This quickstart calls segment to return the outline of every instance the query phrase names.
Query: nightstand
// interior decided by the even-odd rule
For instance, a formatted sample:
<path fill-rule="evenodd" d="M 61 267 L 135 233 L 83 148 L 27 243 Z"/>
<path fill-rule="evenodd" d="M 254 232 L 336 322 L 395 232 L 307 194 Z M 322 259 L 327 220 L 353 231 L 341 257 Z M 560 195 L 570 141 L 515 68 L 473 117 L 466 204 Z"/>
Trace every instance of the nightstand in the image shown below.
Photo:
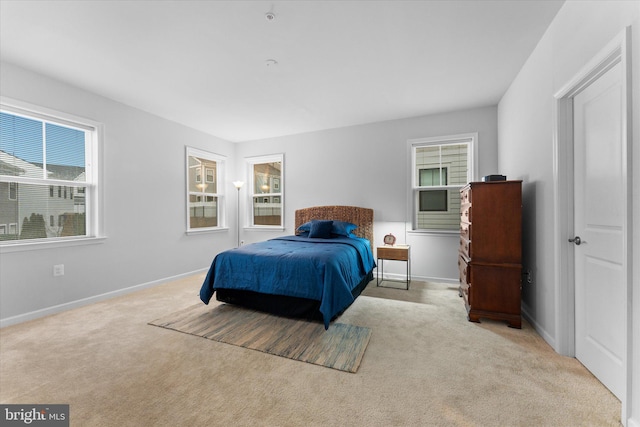
<path fill-rule="evenodd" d="M 402 261 L 406 262 L 406 290 L 408 290 L 411 277 L 410 245 L 395 245 L 391 246 L 383 246 L 377 247 L 377 256 L 379 268 L 376 271 L 377 287 L 384 279 L 384 261 L 387 260 Z M 382 280 L 380 280 L 380 276 L 382 276 Z"/>

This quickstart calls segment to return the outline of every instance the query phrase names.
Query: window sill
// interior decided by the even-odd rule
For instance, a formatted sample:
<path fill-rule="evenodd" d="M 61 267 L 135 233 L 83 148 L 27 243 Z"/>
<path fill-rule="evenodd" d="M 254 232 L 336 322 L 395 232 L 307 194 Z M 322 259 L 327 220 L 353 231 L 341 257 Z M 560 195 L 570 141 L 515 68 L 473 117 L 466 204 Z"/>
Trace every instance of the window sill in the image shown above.
<path fill-rule="evenodd" d="M 250 227 L 244 227 L 243 230 L 250 231 L 285 231 L 285 227 L 281 226 L 252 226 Z"/>
<path fill-rule="evenodd" d="M 89 245 L 96 244 L 102 244 L 107 238 L 103 236 L 101 237 L 89 237 L 64 240 L 41 241 L 31 242 L 22 241 L 14 243 L 8 243 L 0 244 L 0 254 L 46 249 L 54 249 L 68 247 Z"/>
<path fill-rule="evenodd" d="M 459 236 L 460 234 L 459 230 L 428 230 L 407 230 L 407 234 L 418 236 Z"/>
<path fill-rule="evenodd" d="M 220 232 L 224 231 L 228 231 L 230 229 L 227 227 L 218 227 L 214 228 L 208 228 L 199 230 L 197 229 L 188 230 L 184 233 L 187 235 L 198 235 L 202 234 Z"/>

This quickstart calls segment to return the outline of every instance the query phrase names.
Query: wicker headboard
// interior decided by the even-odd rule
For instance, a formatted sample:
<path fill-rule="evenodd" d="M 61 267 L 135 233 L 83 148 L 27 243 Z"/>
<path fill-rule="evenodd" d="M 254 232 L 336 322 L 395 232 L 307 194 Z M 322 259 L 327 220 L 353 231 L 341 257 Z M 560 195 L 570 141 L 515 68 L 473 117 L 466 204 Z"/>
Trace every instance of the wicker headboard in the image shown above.
<path fill-rule="evenodd" d="M 314 219 L 319 220 L 336 220 L 350 222 L 357 225 L 359 227 L 352 233 L 358 236 L 368 239 L 371 245 L 372 252 L 373 250 L 373 209 L 349 206 L 320 206 L 301 209 L 295 211 L 295 227 L 296 229 L 303 224 Z"/>

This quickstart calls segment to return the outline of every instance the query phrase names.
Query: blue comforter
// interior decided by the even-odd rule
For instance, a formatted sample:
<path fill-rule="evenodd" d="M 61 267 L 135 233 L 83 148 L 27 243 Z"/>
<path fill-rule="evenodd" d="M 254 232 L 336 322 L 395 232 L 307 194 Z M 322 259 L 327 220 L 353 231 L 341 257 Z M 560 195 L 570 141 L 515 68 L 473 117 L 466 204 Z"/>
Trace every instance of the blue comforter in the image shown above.
<path fill-rule="evenodd" d="M 262 293 L 306 298 L 321 301 L 320 309 L 327 329 L 331 319 L 355 301 L 351 291 L 376 267 L 368 240 L 355 237 L 338 237 L 327 239 L 296 236 L 285 236 L 224 251 L 215 257 L 200 291 L 200 299 L 207 305 L 217 289 L 226 289 L 247 290 Z"/>

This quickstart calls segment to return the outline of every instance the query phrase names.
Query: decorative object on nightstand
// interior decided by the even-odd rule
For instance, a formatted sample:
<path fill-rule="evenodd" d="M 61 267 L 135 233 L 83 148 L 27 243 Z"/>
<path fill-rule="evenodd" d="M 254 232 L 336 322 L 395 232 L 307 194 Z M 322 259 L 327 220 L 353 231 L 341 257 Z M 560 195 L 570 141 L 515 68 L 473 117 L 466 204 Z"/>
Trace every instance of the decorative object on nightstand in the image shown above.
<path fill-rule="evenodd" d="M 392 234 L 390 233 L 386 235 L 385 235 L 383 240 L 385 245 L 393 246 L 394 245 L 396 241 L 396 237 Z"/>
<path fill-rule="evenodd" d="M 491 182 L 472 182 L 460 190 L 461 202 L 460 242 L 458 263 L 460 274 L 459 295 L 463 297 L 469 321 L 479 322 L 481 318 L 507 321 L 510 327 L 521 328 L 522 214 L 522 181 L 495 181 Z"/>
<path fill-rule="evenodd" d="M 405 261 L 406 263 L 406 290 L 408 290 L 411 278 L 411 270 L 410 249 L 410 245 L 399 245 L 387 246 L 386 237 L 385 235 L 385 246 L 381 246 L 377 248 L 377 258 L 379 267 L 376 271 L 376 275 L 377 287 L 384 281 L 384 260 Z M 393 240 L 395 243 L 395 236 Z M 382 280 L 379 279 L 381 275 Z"/>

